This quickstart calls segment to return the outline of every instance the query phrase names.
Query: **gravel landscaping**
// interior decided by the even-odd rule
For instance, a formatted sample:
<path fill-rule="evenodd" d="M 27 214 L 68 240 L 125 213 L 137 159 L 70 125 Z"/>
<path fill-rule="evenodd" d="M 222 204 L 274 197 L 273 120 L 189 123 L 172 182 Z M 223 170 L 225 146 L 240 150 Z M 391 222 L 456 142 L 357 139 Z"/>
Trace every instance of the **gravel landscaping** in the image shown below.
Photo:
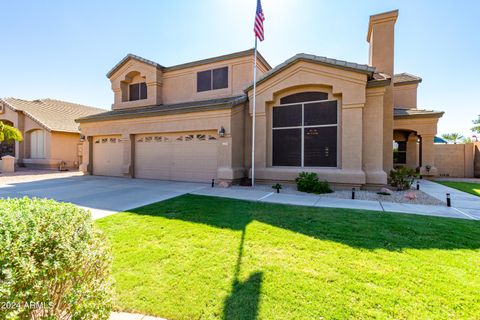
<path fill-rule="evenodd" d="M 355 199 L 360 200 L 365 200 L 389 202 L 417 204 L 430 205 L 445 205 L 445 203 L 421 191 L 422 190 L 410 189 L 412 190 L 400 191 L 394 191 L 392 195 L 381 195 L 377 194 L 377 191 L 363 190 L 355 190 Z M 351 190 L 335 190 L 333 193 L 317 195 L 323 197 L 346 199 L 351 199 L 352 194 Z M 307 195 L 308 193 L 298 191 L 294 185 L 282 185 L 281 193 Z M 253 189 L 260 191 L 277 192 L 269 185 L 263 185 L 257 184 Z M 252 187 L 247 187 L 234 185 L 229 188 L 238 189 L 249 189 Z M 406 194 L 415 195 L 413 200 L 406 197 Z"/>

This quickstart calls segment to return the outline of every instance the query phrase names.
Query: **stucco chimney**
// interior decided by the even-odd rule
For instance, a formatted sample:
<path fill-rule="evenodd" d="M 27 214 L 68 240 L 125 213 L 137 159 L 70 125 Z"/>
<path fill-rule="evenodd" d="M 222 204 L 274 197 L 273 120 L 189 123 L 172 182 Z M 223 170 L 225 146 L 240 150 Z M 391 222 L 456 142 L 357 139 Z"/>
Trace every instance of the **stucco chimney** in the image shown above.
<path fill-rule="evenodd" d="M 398 10 L 395 10 L 370 16 L 367 40 L 369 43 L 369 65 L 375 67 L 377 72 L 381 72 L 390 75 L 393 79 L 394 71 L 394 29 L 398 14 Z M 393 81 L 386 89 L 384 95 L 383 118 L 383 165 L 384 171 L 388 173 L 393 167 L 393 150 L 392 146 L 393 138 L 393 109 L 394 105 L 393 88 Z"/>
<path fill-rule="evenodd" d="M 376 67 L 376 71 L 386 73 L 393 76 L 394 72 L 394 31 L 395 25 L 398 15 L 398 10 L 391 11 L 370 16 L 367 38 L 369 45 L 369 65 Z"/>

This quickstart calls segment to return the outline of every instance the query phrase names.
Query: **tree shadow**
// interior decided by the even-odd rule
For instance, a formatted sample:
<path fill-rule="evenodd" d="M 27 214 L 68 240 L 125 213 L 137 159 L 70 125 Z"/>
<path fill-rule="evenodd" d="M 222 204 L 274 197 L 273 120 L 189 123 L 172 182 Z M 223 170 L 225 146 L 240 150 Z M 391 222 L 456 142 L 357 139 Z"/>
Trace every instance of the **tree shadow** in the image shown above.
<path fill-rule="evenodd" d="M 174 219 L 203 224 L 219 228 L 225 228 L 241 231 L 252 221 L 257 221 L 322 240 L 330 240 L 357 248 L 372 249 L 382 249 L 394 251 L 407 248 L 422 249 L 475 249 L 480 248 L 480 221 L 467 220 L 395 213 L 387 213 L 358 210 L 330 208 L 316 208 L 272 204 L 205 196 L 186 195 L 127 211 L 141 215 L 157 216 L 169 219 Z"/>

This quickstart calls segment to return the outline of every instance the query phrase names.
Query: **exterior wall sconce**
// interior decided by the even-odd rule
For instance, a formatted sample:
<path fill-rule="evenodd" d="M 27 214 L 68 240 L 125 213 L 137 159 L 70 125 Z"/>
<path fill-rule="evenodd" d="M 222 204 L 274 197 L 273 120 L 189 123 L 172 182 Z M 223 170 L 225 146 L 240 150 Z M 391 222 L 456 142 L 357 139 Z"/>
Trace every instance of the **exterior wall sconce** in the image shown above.
<path fill-rule="evenodd" d="M 82 135 L 80 135 L 80 140 L 81 142 L 85 141 L 85 135 L 80 134 Z"/>
<path fill-rule="evenodd" d="M 219 131 L 220 132 L 218 132 L 220 137 L 224 137 L 225 135 L 225 130 L 223 126 L 222 126 Z"/>

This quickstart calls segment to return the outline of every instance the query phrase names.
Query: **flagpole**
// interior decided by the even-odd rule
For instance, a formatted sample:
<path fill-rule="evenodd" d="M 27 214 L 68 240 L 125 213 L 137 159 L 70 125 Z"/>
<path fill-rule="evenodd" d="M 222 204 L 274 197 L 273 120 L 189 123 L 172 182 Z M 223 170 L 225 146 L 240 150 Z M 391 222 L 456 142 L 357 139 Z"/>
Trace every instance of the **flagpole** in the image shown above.
<path fill-rule="evenodd" d="M 252 128 L 252 148 L 251 171 L 251 186 L 254 187 L 255 183 L 255 139 L 256 117 L 256 84 L 257 62 L 257 36 L 255 36 L 254 62 L 253 71 L 253 105 Z"/>

